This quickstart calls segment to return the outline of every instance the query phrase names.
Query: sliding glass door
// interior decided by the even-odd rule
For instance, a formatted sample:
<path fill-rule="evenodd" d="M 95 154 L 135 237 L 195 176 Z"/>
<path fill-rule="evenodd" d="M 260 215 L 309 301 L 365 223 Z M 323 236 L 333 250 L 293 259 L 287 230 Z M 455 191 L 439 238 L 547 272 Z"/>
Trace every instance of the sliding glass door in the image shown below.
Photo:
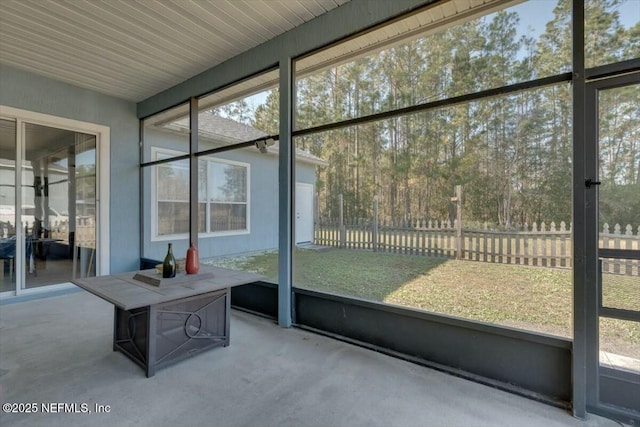
<path fill-rule="evenodd" d="M 16 154 L 16 121 L 0 119 L 0 264 L 0 292 L 16 290 L 16 272 L 15 268 L 16 246 L 16 226 L 15 198 L 16 178 L 15 174 Z"/>
<path fill-rule="evenodd" d="M 2 279 L 0 291 L 15 291 L 68 282 L 75 277 L 92 276 L 96 274 L 97 199 L 97 135 L 18 120 L 4 120 L 0 120 L 0 172 L 2 179 L 0 190 L 0 260 L 2 264 Z"/>

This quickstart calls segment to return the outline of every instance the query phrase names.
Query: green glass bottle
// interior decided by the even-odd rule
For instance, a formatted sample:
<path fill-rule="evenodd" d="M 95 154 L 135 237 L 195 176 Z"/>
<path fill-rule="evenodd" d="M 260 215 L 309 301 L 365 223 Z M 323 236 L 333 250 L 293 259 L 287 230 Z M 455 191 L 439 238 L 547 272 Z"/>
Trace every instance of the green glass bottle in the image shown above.
<path fill-rule="evenodd" d="M 176 276 L 177 267 L 175 258 L 172 252 L 172 243 L 168 243 L 168 251 L 163 263 L 163 271 L 162 269 L 163 278 L 172 278 Z"/>

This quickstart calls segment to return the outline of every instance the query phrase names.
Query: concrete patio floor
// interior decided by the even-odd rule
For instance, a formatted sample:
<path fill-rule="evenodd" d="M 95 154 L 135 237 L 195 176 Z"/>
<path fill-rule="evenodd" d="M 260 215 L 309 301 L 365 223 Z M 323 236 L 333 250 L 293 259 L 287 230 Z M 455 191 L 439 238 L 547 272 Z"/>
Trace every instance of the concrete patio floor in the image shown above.
<path fill-rule="evenodd" d="M 148 380 L 141 369 L 123 355 L 112 350 L 113 307 L 85 291 L 67 295 L 2 305 L 0 309 L 0 399 L 1 403 L 86 403 L 93 413 L 15 414 L 0 413 L 0 426 L 300 426 L 577 426 L 619 426 L 616 422 L 592 415 L 585 421 L 579 421 L 563 410 L 332 339 L 297 329 L 282 329 L 268 319 L 237 311 L 232 313 L 230 347 L 211 350 L 160 371 Z M 96 404 L 110 407 L 109 413 L 95 413 Z"/>

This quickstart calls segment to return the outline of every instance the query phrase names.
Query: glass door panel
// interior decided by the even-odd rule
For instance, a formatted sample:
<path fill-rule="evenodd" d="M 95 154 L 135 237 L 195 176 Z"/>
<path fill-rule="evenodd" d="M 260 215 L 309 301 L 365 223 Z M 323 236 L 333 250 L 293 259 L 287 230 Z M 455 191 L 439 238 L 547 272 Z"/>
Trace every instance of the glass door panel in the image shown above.
<path fill-rule="evenodd" d="M 21 171 L 21 207 L 20 211 L 24 249 L 25 289 L 66 282 L 78 275 L 83 277 L 95 275 L 96 247 L 96 136 L 26 122 L 24 130 L 24 140 Z"/>
<path fill-rule="evenodd" d="M 16 250 L 15 174 L 16 150 L 16 121 L 0 119 L 0 292 L 14 291 L 16 282 L 15 260 Z"/>

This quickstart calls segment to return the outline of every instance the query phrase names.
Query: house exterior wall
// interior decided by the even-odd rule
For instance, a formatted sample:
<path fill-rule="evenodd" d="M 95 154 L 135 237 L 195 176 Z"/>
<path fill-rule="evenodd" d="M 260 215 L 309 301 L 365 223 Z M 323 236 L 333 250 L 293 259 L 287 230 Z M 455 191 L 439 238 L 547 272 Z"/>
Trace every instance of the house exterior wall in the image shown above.
<path fill-rule="evenodd" d="M 304 183 L 311 184 L 315 186 L 316 176 L 316 171 L 315 167 L 306 163 L 299 162 L 296 166 L 295 177 L 295 181 L 298 183 Z"/>
<path fill-rule="evenodd" d="M 0 64 L 0 104 L 11 107 L 110 127 L 110 242 L 110 272 L 115 273 L 137 269 L 139 265 L 139 220 L 138 130 L 139 122 L 136 116 L 136 107 L 134 103 L 119 99 Z"/>
<path fill-rule="evenodd" d="M 218 153 L 208 157 L 218 159 L 245 163 L 249 164 L 249 233 L 241 232 L 201 237 L 197 243 L 201 259 L 266 250 L 278 249 L 278 158 L 277 153 L 262 154 L 256 149 L 252 147 Z M 158 240 L 153 237 L 152 221 L 144 220 L 144 244 L 143 257 L 160 260 L 166 255 L 168 241 L 173 243 L 173 253 L 178 258 L 184 257 L 188 246 L 188 237 Z M 151 159 L 151 149 L 155 147 L 183 151 L 188 150 L 188 141 L 176 135 L 147 129 L 145 133 L 145 157 Z M 296 182 L 315 184 L 315 165 L 298 161 Z M 144 209 L 151 213 L 153 204 L 151 168 L 145 168 L 148 175 L 144 181 Z M 202 141 L 200 149 L 212 148 Z M 145 214 L 145 218 L 151 217 Z"/>

